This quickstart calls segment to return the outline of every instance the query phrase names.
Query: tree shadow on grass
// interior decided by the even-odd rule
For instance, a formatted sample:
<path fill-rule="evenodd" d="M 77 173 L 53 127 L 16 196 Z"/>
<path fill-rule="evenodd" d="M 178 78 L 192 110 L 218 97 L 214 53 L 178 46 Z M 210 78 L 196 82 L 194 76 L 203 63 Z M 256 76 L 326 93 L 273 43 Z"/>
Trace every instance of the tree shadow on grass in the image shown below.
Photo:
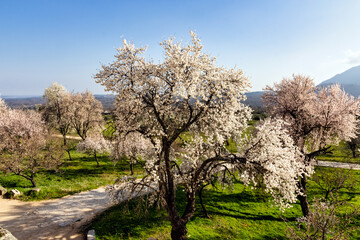
<path fill-rule="evenodd" d="M 140 237 L 142 233 L 148 229 L 156 229 L 169 223 L 165 210 L 160 210 L 155 207 L 146 208 L 144 205 L 144 202 L 139 199 L 134 199 L 129 202 L 125 203 L 121 203 L 110 208 L 95 218 L 92 222 L 88 227 L 88 229 L 94 229 L 96 233 L 97 237 L 116 236 L 123 236 L 124 240 L 128 238 L 128 236 L 135 237 Z"/>
<path fill-rule="evenodd" d="M 107 239 L 127 239 L 129 235 L 135 239 L 144 236 L 145 232 L 150 235 L 159 231 L 170 231 L 171 227 L 165 210 L 160 210 L 156 208 L 149 208 L 145 219 L 142 211 L 135 213 L 139 205 L 144 204 L 138 200 L 131 200 L 128 206 L 125 204 L 120 204 L 109 209 L 95 219 L 88 229 L 95 229 L 97 236 Z M 259 209 L 250 209 L 254 204 L 259 203 L 258 197 L 250 192 L 244 191 L 237 193 L 226 193 L 210 190 L 205 193 L 205 203 L 212 217 L 218 216 L 221 218 L 231 218 L 245 220 L 244 222 L 249 221 L 249 224 L 254 221 L 271 221 L 270 225 L 283 222 L 284 220 L 281 216 L 277 216 L 278 210 L 261 212 Z M 219 237 L 213 239 L 224 239 L 220 236 L 229 236 L 238 239 L 247 239 L 249 232 L 244 233 L 244 238 L 239 237 L 241 233 L 242 229 L 237 228 L 230 225 L 215 227 L 217 223 L 212 220 L 203 220 L 201 208 L 197 201 L 196 206 L 197 211 L 190 221 L 200 226 L 210 221 L 208 225 L 215 225 L 212 231 L 216 232 Z M 283 232 L 275 230 L 269 233 L 258 233 L 256 237 L 250 239 L 285 239 Z M 180 216 L 186 206 L 186 197 L 180 186 L 176 196 L 177 206 Z M 287 215 L 287 221 L 295 221 L 297 216 L 291 213 Z M 196 236 L 194 239 L 204 239 Z"/>
<path fill-rule="evenodd" d="M 239 213 L 237 214 L 233 214 L 225 212 L 215 211 L 212 210 L 208 213 L 212 216 L 214 215 L 231 217 L 234 218 L 238 219 L 251 220 L 257 221 L 258 220 L 272 221 L 283 222 L 284 220 L 283 218 L 279 216 L 277 217 L 272 215 L 260 214 L 254 214 L 246 212 L 239 211 L 235 211 Z M 297 217 L 293 216 L 294 217 L 290 217 L 286 218 L 286 220 L 291 221 L 295 221 Z M 234 209 L 230 208 L 227 208 L 228 211 L 233 211 L 234 213 Z"/>

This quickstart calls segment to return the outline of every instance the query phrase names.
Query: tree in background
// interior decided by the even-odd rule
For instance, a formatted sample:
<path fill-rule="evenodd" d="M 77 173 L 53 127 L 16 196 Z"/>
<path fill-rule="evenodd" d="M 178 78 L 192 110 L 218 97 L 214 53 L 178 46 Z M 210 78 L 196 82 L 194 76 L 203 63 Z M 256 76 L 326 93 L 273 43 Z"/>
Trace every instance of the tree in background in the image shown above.
<path fill-rule="evenodd" d="M 0 112 L 3 111 L 5 111 L 7 108 L 7 106 L 2 98 L 0 98 Z"/>
<path fill-rule="evenodd" d="M 288 130 L 294 141 L 294 143 L 304 155 L 303 162 L 305 166 L 311 167 L 314 157 L 329 150 L 328 144 L 338 144 L 340 140 L 349 140 L 355 137 L 358 122 L 356 115 L 359 111 L 359 101 L 348 95 L 341 89 L 339 85 L 334 85 L 323 88 L 317 88 L 311 78 L 300 75 L 293 75 L 291 79 L 285 78 L 279 83 L 272 87 L 266 86 L 263 100 L 271 116 L 282 118 L 288 125 Z M 298 196 L 304 216 L 309 215 L 309 205 L 307 197 L 306 175 L 302 175 L 299 187 L 302 191 L 302 194 Z"/>
<path fill-rule="evenodd" d="M 292 240 L 323 240 L 327 239 L 336 240 L 350 239 L 350 233 L 354 230 L 360 228 L 354 222 L 354 218 L 358 216 L 359 210 L 355 207 L 344 202 L 337 201 L 332 203 L 326 202 L 322 202 L 318 199 L 315 199 L 311 210 L 308 215 L 309 216 L 298 218 L 296 225 L 288 228 L 287 231 L 287 237 Z"/>
<path fill-rule="evenodd" d="M 96 136 L 91 136 L 87 138 L 81 142 L 77 145 L 77 151 L 86 153 L 87 154 L 94 156 L 96 162 L 98 167 L 100 166 L 98 159 L 98 155 L 106 153 L 111 151 L 111 145 L 108 141 L 104 139 L 102 135 L 94 135 Z"/>
<path fill-rule="evenodd" d="M 112 158 L 116 161 L 121 160 L 119 159 L 125 158 L 130 166 L 131 175 L 135 174 L 134 173 L 134 165 L 139 162 L 140 158 L 147 158 L 149 151 L 151 148 L 151 142 L 143 137 L 140 133 L 136 132 L 131 132 L 126 135 L 122 135 L 117 137 L 114 143 L 112 150 Z"/>
<path fill-rule="evenodd" d="M 104 124 L 104 120 L 102 115 L 103 109 L 101 102 L 95 99 L 94 95 L 90 91 L 86 91 L 83 93 L 78 93 L 72 96 L 73 100 L 72 102 L 73 108 L 73 114 L 71 119 L 72 125 L 75 130 L 82 140 L 85 140 L 90 130 L 101 131 Z"/>
<path fill-rule="evenodd" d="M 1 141 L 0 146 L 0 153 L 1 169 L 6 172 L 11 172 L 28 180 L 31 181 L 33 187 L 36 187 L 35 176 L 38 171 L 43 168 L 47 169 L 56 167 L 60 162 L 61 156 L 49 148 L 46 143 L 47 132 L 45 123 L 41 119 L 41 115 L 33 111 L 10 110 L 8 109 L 0 112 L 0 137 Z"/>
<path fill-rule="evenodd" d="M 338 196 L 341 189 L 346 189 L 350 192 L 355 190 L 354 189 L 357 183 L 353 169 L 346 169 L 334 168 L 330 171 L 327 169 L 320 168 L 313 174 L 312 179 L 316 184 L 324 193 L 324 201 L 328 201 L 332 202 L 335 201 Z"/>
<path fill-rule="evenodd" d="M 356 137 L 349 139 L 351 140 L 346 141 L 346 143 L 351 152 L 353 158 L 356 158 L 358 155 L 358 151 L 360 143 L 360 136 L 358 132 L 356 136 Z"/>
<path fill-rule="evenodd" d="M 254 174 L 261 171 L 268 184 L 268 190 L 279 203 L 284 203 L 283 198 L 292 201 L 296 198 L 296 179 L 303 171 L 296 160 L 300 156 L 291 138 L 288 138 L 279 121 L 267 121 L 259 131 L 259 135 L 242 148 L 237 155 L 229 152 L 225 147 L 226 143 L 230 138 L 240 145 L 242 132 L 247 126 L 247 121 L 251 118 L 250 109 L 240 102 L 245 99 L 244 93 L 249 85 L 241 70 L 223 68 L 215 66 L 215 59 L 202 52 L 202 46 L 195 34 L 191 33 L 192 42 L 185 47 L 171 39 L 161 43 L 165 53 L 164 62 L 157 64 L 146 61 L 142 56 L 146 48 L 136 48 L 124 40 L 124 46 L 119 48 L 115 61 L 101 70 L 95 77 L 97 82 L 105 86 L 106 90 L 116 93 L 117 129 L 121 135 L 136 132 L 152 145 L 146 159 L 146 176 L 140 180 L 127 182 L 109 187 L 108 190 L 114 198 L 123 198 L 135 192 L 140 193 L 150 189 L 158 193 L 165 205 L 172 226 L 171 235 L 172 239 L 186 239 L 187 230 L 186 225 L 195 212 L 195 193 L 208 177 L 221 171 L 230 171 L 234 167 L 241 170 L 244 179 L 248 182 L 254 179 Z M 176 188 L 179 183 L 183 185 L 187 200 L 184 212 L 179 214 L 175 200 Z M 175 142 L 185 134 L 189 136 L 189 140 L 183 139 L 183 148 L 175 148 Z"/>
<path fill-rule="evenodd" d="M 71 95 L 65 88 L 65 87 L 55 82 L 50 87 L 46 88 L 43 97 L 46 101 L 45 106 L 43 111 L 43 115 L 46 122 L 49 126 L 59 130 L 59 131 L 63 137 L 64 146 L 67 142 L 66 137 L 72 129 L 71 122 L 73 115 L 73 103 Z"/>

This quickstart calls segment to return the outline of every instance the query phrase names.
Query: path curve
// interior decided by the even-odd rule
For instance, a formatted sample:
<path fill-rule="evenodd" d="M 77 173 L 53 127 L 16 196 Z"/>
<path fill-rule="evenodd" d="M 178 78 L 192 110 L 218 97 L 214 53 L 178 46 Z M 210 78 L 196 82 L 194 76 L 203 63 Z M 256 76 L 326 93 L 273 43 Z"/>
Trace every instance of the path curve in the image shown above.
<path fill-rule="evenodd" d="M 58 199 L 35 202 L 23 202 L 18 200 L 0 199 L 0 225 L 11 232 L 19 240 L 62 239 L 84 239 L 81 226 L 86 224 L 96 215 L 113 205 L 105 192 L 104 186 L 97 189 L 76 194 Z"/>
<path fill-rule="evenodd" d="M 103 187 L 97 189 L 76 194 L 58 199 L 33 202 L 25 202 L 17 200 L 0 199 L 0 225 L 11 232 L 19 240 L 50 240 L 54 239 L 69 240 L 69 239 L 80 240 L 84 239 L 82 226 L 90 222 L 93 217 L 98 214 L 109 208 L 112 204 Z M 316 161 L 315 166 L 333 167 L 360 170 L 360 164 L 356 164 L 324 161 Z"/>

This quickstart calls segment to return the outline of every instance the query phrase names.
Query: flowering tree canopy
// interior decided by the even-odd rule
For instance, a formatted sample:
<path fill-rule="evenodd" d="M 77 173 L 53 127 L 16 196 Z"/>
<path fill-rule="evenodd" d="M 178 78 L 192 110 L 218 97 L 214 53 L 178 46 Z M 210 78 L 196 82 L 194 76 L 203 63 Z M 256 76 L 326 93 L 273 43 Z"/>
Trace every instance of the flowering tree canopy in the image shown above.
<path fill-rule="evenodd" d="M 72 124 L 74 128 L 80 137 L 85 140 L 88 134 L 89 130 L 93 129 L 96 130 L 100 130 L 103 126 L 104 120 L 102 116 L 103 107 L 100 101 L 96 100 L 93 94 L 89 91 L 85 91 L 84 93 L 78 93 L 72 96 L 73 100 L 72 105 L 73 105 L 73 109 Z"/>
<path fill-rule="evenodd" d="M 268 181 L 271 192 L 281 193 L 280 187 L 286 187 L 293 184 L 300 171 L 294 160 L 297 156 L 296 149 L 290 139 L 278 139 L 283 136 L 277 136 L 278 142 L 271 145 L 278 150 L 268 151 L 269 155 L 256 157 L 255 151 L 251 156 L 251 148 L 267 144 L 270 138 L 258 136 L 258 140 L 237 155 L 229 152 L 225 147 L 228 140 L 232 139 L 237 143 L 241 142 L 240 136 L 247 126 L 247 122 L 251 116 L 251 110 L 240 102 L 245 99 L 244 93 L 250 85 L 248 80 L 241 70 L 231 69 L 216 66 L 215 59 L 204 53 L 200 41 L 195 34 L 191 32 L 191 44 L 184 46 L 171 39 L 160 43 L 164 49 L 165 57 L 164 62 L 157 64 L 147 60 L 142 56 L 146 48 L 137 48 L 124 40 L 124 46 L 118 49 L 115 61 L 102 69 L 95 77 L 96 81 L 104 86 L 106 90 L 116 93 L 116 110 L 118 135 L 124 135 L 134 132 L 140 133 L 142 138 L 151 143 L 145 167 L 147 174 L 141 181 L 116 185 L 109 188 L 109 192 L 116 197 L 125 197 L 119 193 L 127 194 L 122 190 L 140 192 L 144 189 L 151 188 L 163 198 L 172 227 L 171 235 L 173 239 L 186 239 L 186 225 L 195 210 L 195 192 L 208 177 L 221 171 L 229 171 L 235 166 L 241 169 L 249 169 L 244 174 L 245 178 L 250 180 L 255 173 L 255 169 L 259 171 L 263 170 L 269 174 Z M 179 215 L 175 201 L 175 192 L 177 183 L 183 183 L 187 197 L 187 204 L 183 213 Z M 285 166 L 295 170 L 283 175 L 272 162 L 275 156 L 280 159 L 276 153 L 281 147 L 288 155 L 282 161 L 291 161 Z M 263 131 L 281 131 L 276 127 L 263 129 Z M 270 181 L 272 174 L 279 175 L 274 181 Z M 283 197 L 293 200 L 288 194 Z M 284 182 L 289 180 L 288 185 Z"/>
<path fill-rule="evenodd" d="M 113 145 L 112 152 L 112 158 L 116 161 L 124 157 L 126 157 L 129 163 L 130 167 L 131 175 L 133 175 L 134 171 L 133 167 L 138 161 L 140 156 L 145 158 L 149 157 L 149 153 L 151 154 L 152 145 L 150 141 L 142 136 L 139 132 L 131 132 L 130 133 L 118 136 L 116 138 Z"/>
<path fill-rule="evenodd" d="M 312 79 L 308 77 L 300 75 L 293 75 L 291 79 L 285 78 L 278 84 L 275 83 L 273 87 L 267 86 L 263 95 L 263 99 L 268 109 L 272 116 L 281 118 L 288 123 L 287 128 L 294 142 L 299 149 L 305 156 L 303 159 L 304 165 L 311 167 L 311 160 L 317 155 L 328 150 L 328 144 L 336 144 L 341 140 L 348 140 L 356 136 L 358 120 L 356 116 L 359 112 L 360 108 L 359 101 L 348 95 L 337 85 L 321 88 L 316 87 Z M 304 215 L 309 214 L 309 207 L 306 196 L 306 179 L 304 175 L 301 180 L 301 187 L 304 194 L 299 197 Z"/>
<path fill-rule="evenodd" d="M 63 137 L 64 145 L 66 145 L 66 136 L 71 130 L 71 123 L 73 112 L 73 107 L 71 94 L 61 85 L 55 82 L 50 87 L 46 88 L 43 97 L 46 101 L 43 114 L 45 121 L 52 127 L 58 129 Z"/>
<path fill-rule="evenodd" d="M 97 163 L 97 166 L 101 166 L 99 164 L 98 157 L 97 159 L 98 154 L 103 154 L 111 151 L 111 144 L 100 135 L 95 135 L 87 138 L 81 142 L 77 145 L 77 151 L 87 153 L 85 154 L 93 155 Z"/>
<path fill-rule="evenodd" d="M 0 99 L 0 112 L 3 111 L 4 111 L 8 108 L 7 107 L 3 99 L 1 97 Z"/>
<path fill-rule="evenodd" d="M 26 111 L 6 109 L 6 110 L 0 112 L 0 139 L 1 169 L 7 172 L 11 172 L 27 179 L 32 182 L 33 186 L 36 187 L 34 177 L 37 171 L 41 168 L 50 168 L 59 163 L 58 158 L 51 157 L 52 152 L 46 152 L 42 151 L 46 146 L 46 139 L 47 133 L 45 124 L 41 119 L 41 115 L 33 111 Z"/>

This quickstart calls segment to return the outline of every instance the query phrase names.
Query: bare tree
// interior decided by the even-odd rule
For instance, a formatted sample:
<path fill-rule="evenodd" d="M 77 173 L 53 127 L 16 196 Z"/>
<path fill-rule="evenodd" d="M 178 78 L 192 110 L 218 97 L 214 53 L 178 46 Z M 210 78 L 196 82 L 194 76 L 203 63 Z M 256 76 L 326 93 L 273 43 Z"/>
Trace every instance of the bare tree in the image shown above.
<path fill-rule="evenodd" d="M 357 183 L 356 179 L 354 175 L 353 170 L 349 169 L 348 170 L 335 168 L 331 170 L 320 168 L 313 174 L 312 179 L 316 184 L 319 188 L 325 192 L 324 201 L 334 200 L 334 196 L 336 198 L 340 190 L 343 189 L 353 190 Z"/>
<path fill-rule="evenodd" d="M 94 95 L 90 91 L 86 91 L 83 93 L 79 93 L 73 96 L 73 99 L 72 103 L 73 107 L 72 124 L 73 127 L 82 140 L 86 140 L 89 130 L 93 129 L 96 130 L 101 130 L 104 124 L 104 120 L 102 116 L 103 108 L 101 102 L 95 99 Z"/>
<path fill-rule="evenodd" d="M 266 121 L 259 129 L 259 134 L 251 141 L 242 145 L 241 154 L 236 155 L 226 150 L 225 142 L 231 138 L 240 145 L 242 132 L 247 126 L 247 121 L 251 118 L 250 109 L 240 102 L 245 99 L 244 93 L 249 85 L 241 70 L 223 68 L 215 66 L 215 59 L 202 52 L 202 46 L 195 34 L 191 32 L 192 40 L 189 45 L 183 46 L 170 39 L 161 43 L 166 56 L 162 63 L 156 64 L 147 61 L 141 56 L 146 48 L 136 48 L 124 40 L 124 46 L 118 49 L 115 61 L 102 69 L 95 77 L 97 82 L 105 86 L 106 90 L 116 93 L 117 130 L 121 135 L 135 132 L 140 133 L 143 138 L 151 143 L 145 168 L 147 175 L 140 180 L 128 181 L 111 186 L 107 189 L 113 198 L 123 199 L 135 193 L 142 194 L 150 189 L 159 194 L 165 205 L 172 226 L 171 235 L 172 239 L 186 239 L 187 230 L 186 225 L 195 210 L 195 193 L 210 176 L 220 171 L 230 171 L 234 166 L 241 170 L 245 181 L 250 181 L 257 172 L 262 171 L 269 190 L 280 204 L 285 203 L 284 199 L 291 201 L 296 200 L 296 191 L 297 176 L 303 172 L 295 159 L 301 157 L 279 121 Z M 183 184 L 187 202 L 184 212 L 179 214 L 175 200 L 176 188 L 179 183 Z M 179 138 L 184 140 L 182 148 L 174 148 Z M 259 147 L 268 149 L 259 154 Z M 183 139 L 184 134 L 188 135 L 190 140 Z"/>
<path fill-rule="evenodd" d="M 302 217 L 297 220 L 296 226 L 290 227 L 288 228 L 287 235 L 288 238 L 294 240 L 324 240 L 328 239 L 337 240 L 350 239 L 349 233 L 354 230 L 360 227 L 355 225 L 351 226 L 354 221 L 354 219 L 359 213 L 358 209 L 352 206 L 348 207 L 346 202 L 342 202 L 336 201 L 331 203 L 327 202 L 322 202 L 318 199 L 315 199 L 312 208 L 307 217 Z M 342 209 L 345 213 L 339 213 Z"/>
<path fill-rule="evenodd" d="M 289 123 L 288 129 L 293 139 L 295 144 L 305 156 L 304 161 L 304 165 L 311 167 L 314 157 L 329 150 L 328 144 L 337 144 L 341 139 L 348 140 L 355 137 L 357 126 L 357 122 L 356 115 L 359 110 L 359 101 L 348 95 L 341 89 L 339 85 L 333 85 L 322 89 L 317 88 L 311 78 L 300 75 L 294 75 L 289 79 L 285 78 L 278 84 L 274 84 L 274 87 L 267 86 L 263 98 L 269 112 L 272 116 L 279 117 Z M 303 214 L 306 216 L 309 214 L 309 206 L 307 196 L 307 188 L 306 177 L 305 175 L 301 177 L 299 186 L 303 193 L 298 197 L 300 201 Z"/>

